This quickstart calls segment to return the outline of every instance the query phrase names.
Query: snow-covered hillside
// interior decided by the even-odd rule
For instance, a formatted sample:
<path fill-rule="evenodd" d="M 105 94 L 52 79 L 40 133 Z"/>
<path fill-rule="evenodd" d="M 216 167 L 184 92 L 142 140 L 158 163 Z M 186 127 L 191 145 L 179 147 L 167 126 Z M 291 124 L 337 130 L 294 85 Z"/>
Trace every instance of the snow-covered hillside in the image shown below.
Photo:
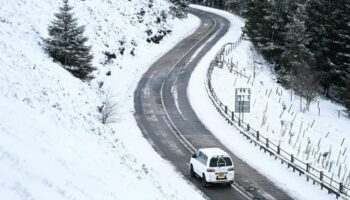
<path fill-rule="evenodd" d="M 275 184 L 289 194 L 291 198 L 304 200 L 314 199 L 323 200 L 336 199 L 335 195 L 329 194 L 326 190 L 322 190 L 319 186 L 313 185 L 311 181 L 307 182 L 305 176 L 300 176 L 292 170 L 262 151 L 246 139 L 246 137 L 240 134 L 240 130 L 227 123 L 212 104 L 207 92 L 206 84 L 207 72 L 209 65 L 220 49 L 227 43 L 231 43 L 236 42 L 242 33 L 241 27 L 244 27 L 244 22 L 234 15 L 227 12 L 211 8 L 205 8 L 198 6 L 193 7 L 216 13 L 229 19 L 231 23 L 229 31 L 202 59 L 194 71 L 189 82 L 188 93 L 191 105 L 199 118 L 213 134 L 233 153 L 248 164 L 268 178 Z M 273 80 L 275 76 L 270 70 L 269 66 L 263 60 L 256 52 L 252 52 L 252 45 L 250 41 L 244 40 L 233 50 L 232 54 L 226 57 L 228 61 L 239 65 L 238 72 L 245 73 L 248 77 L 253 74 L 254 68 L 253 61 L 265 64 L 261 66 L 256 66 L 256 79 L 252 87 L 252 78 L 247 85 L 247 79 L 229 71 L 225 64 L 224 69 L 214 68 L 212 76 L 212 81 L 213 87 L 218 97 L 225 105 L 229 105 L 229 110 L 234 110 L 235 87 L 250 87 L 252 90 L 251 114 L 244 114 L 244 120 L 249 122 L 253 128 L 260 130 L 260 134 L 267 134 L 275 142 L 279 140 L 284 143 L 282 147 L 288 149 L 288 133 L 290 129 L 287 130 L 285 137 L 280 137 L 279 129 L 275 129 L 275 133 L 271 133 L 271 128 L 281 124 L 279 117 L 283 109 L 282 102 L 286 102 L 290 97 L 290 93 L 286 91 L 281 92 L 282 88 Z M 319 138 L 324 138 L 324 130 L 315 127 L 329 126 L 326 128 L 339 127 L 338 131 L 347 127 L 349 123 L 346 124 L 342 122 L 348 120 L 343 116 L 337 120 L 337 109 L 342 108 L 325 100 L 319 99 L 322 106 L 321 116 L 319 117 L 315 110 L 318 102 L 312 104 L 310 113 L 298 113 L 299 118 L 292 131 L 299 133 L 301 121 L 304 121 L 297 145 L 293 148 L 298 136 L 297 133 L 292 139 L 289 149 L 297 155 L 299 144 L 301 144 L 299 156 L 303 155 L 308 142 L 306 141 L 310 140 L 312 145 L 310 157 L 313 161 Z M 322 139 L 317 155 L 326 152 L 332 144 L 331 162 L 333 159 L 334 180 L 336 177 L 336 170 L 339 169 L 339 162 L 343 166 L 346 155 L 340 155 L 338 166 L 333 158 L 337 158 L 339 154 L 338 150 L 347 147 L 347 140 L 342 143 L 343 134 L 336 134 L 334 130 L 332 136 L 329 134 L 327 139 Z M 267 101 L 269 104 L 269 111 L 267 111 L 269 122 L 260 127 L 264 113 L 262 110 L 266 108 Z M 344 181 L 346 180 L 348 171 L 343 167 L 341 171 L 342 178 L 346 173 Z M 280 96 L 276 95 L 276 87 L 279 87 L 278 92 L 287 95 L 279 100 Z M 270 98 L 265 96 L 266 87 L 272 90 Z M 311 117 L 315 118 L 314 129 L 307 124 L 311 121 Z M 295 105 L 299 105 L 299 99 L 293 96 Z M 284 114 L 287 116 L 289 108 L 291 101 L 289 103 Z M 309 126 L 308 131 L 303 138 L 303 131 Z M 329 157 L 323 162 L 329 166 Z M 293 111 L 297 112 L 299 107 L 293 106 Z M 266 131 L 269 125 L 270 134 Z M 324 117 L 330 117 L 327 121 Z M 321 160 L 319 165 L 323 165 Z"/>
<path fill-rule="evenodd" d="M 163 160 L 152 148 L 142 136 L 133 117 L 133 92 L 138 79 L 151 63 L 179 40 L 194 31 L 200 21 L 192 16 L 184 22 L 174 18 L 168 14 L 170 4 L 165 0 L 145 0 L 120 1 L 100 0 L 70 1 L 80 25 L 87 25 L 85 34 L 89 39 L 88 43 L 92 46 L 94 57 L 93 65 L 99 69 L 93 74 L 97 77 L 89 85 L 75 78 L 45 54 L 42 47 L 42 38 L 47 37 L 47 27 L 60 5 L 60 0 L 0 0 L 0 187 L 0 199 L 202 199 L 202 195 L 186 182 L 167 161 Z M 98 120 L 97 106 L 102 105 L 103 91 L 110 91 L 118 105 L 117 112 L 117 123 L 104 126 Z M 172 30 L 159 45 L 146 41 L 161 31 Z M 115 53 L 117 58 L 107 64 L 104 52 Z M 103 81 L 103 87 L 98 89 Z"/>
<path fill-rule="evenodd" d="M 350 142 L 347 135 L 350 128 L 350 120 L 342 111 L 346 109 L 340 105 L 332 102 L 321 97 L 317 98 L 311 103 L 310 110 L 306 110 L 306 103 L 304 99 L 297 95 L 291 90 L 287 90 L 276 82 L 276 76 L 270 65 L 255 51 L 253 46 L 250 41 L 243 41 L 234 51 L 225 58 L 227 61 L 235 63 L 238 67 L 231 74 L 228 68 L 214 70 L 213 77 L 213 85 L 218 96 L 231 110 L 235 109 L 234 101 L 235 93 L 235 88 L 251 88 L 252 93 L 251 100 L 251 112 L 244 114 L 244 121 L 249 124 L 272 142 L 278 145 L 306 163 L 322 171 L 334 180 L 340 181 L 348 186 L 350 183 L 350 171 L 349 173 L 350 160 L 346 160 L 349 154 Z"/>

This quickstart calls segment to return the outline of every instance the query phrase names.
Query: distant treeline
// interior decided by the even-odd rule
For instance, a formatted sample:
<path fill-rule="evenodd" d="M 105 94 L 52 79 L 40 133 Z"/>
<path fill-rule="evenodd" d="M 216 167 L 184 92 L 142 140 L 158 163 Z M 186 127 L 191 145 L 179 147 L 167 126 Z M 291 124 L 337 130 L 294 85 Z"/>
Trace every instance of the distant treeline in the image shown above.
<path fill-rule="evenodd" d="M 301 94 L 306 84 L 310 88 L 315 85 L 315 89 L 325 96 L 341 102 L 350 110 L 350 0 L 192 0 L 192 3 L 196 3 L 229 11 L 239 15 L 246 19 L 246 25 L 243 30 L 249 37 L 255 46 L 274 67 L 279 76 L 279 82 L 285 86 L 292 88 Z"/>

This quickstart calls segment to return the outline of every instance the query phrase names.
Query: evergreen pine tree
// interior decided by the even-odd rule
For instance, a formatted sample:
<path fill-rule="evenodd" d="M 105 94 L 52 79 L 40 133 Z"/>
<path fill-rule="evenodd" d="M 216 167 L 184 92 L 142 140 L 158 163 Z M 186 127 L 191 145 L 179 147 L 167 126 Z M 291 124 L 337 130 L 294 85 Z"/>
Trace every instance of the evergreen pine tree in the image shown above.
<path fill-rule="evenodd" d="M 229 10 L 227 11 L 238 13 L 239 5 L 239 0 L 226 0 L 224 3 L 225 10 Z"/>
<path fill-rule="evenodd" d="M 330 72 L 332 66 L 334 66 L 329 57 L 331 52 L 330 50 L 331 38 L 331 33 L 332 29 L 331 25 L 334 21 L 331 19 L 332 13 L 333 1 L 325 0 L 308 0 L 307 3 L 307 16 L 306 23 L 307 31 L 310 41 L 308 47 L 314 55 L 316 62 L 315 66 L 318 71 L 322 72 L 322 77 L 321 84 L 327 93 L 325 94 L 328 95 L 328 90 L 331 85 L 332 79 L 334 80 L 334 78 Z"/>
<path fill-rule="evenodd" d="M 279 58 L 282 52 L 282 46 L 281 46 L 283 39 L 281 34 L 283 31 L 285 24 L 287 9 L 286 0 L 280 0 L 276 1 L 272 0 L 250 0 L 249 2 L 247 11 L 245 15 L 247 19 L 244 31 L 246 33 L 249 35 L 253 43 L 261 52 L 268 60 L 276 64 L 275 66 L 277 66 L 279 62 Z"/>
<path fill-rule="evenodd" d="M 62 64 L 66 70 L 70 71 L 74 76 L 83 80 L 88 80 L 92 79 L 91 72 L 96 69 L 92 66 L 91 62 L 93 58 L 92 54 L 90 53 L 91 47 L 84 44 L 88 39 L 83 34 L 85 27 L 83 26 L 78 26 L 77 19 L 73 17 L 72 7 L 68 4 L 68 0 L 63 0 L 63 6 L 59 8 L 60 12 L 55 14 L 55 18 L 52 22 L 48 29 L 49 34 L 49 38 L 45 39 L 46 49 L 48 53 L 53 59 L 54 61 Z"/>
<path fill-rule="evenodd" d="M 335 98 L 345 101 L 348 109 L 350 109 L 350 46 L 350 2 L 347 0 L 340 0 L 335 2 L 332 16 L 334 20 L 332 24 L 332 37 L 329 56 L 332 63 L 334 63 L 334 67 L 332 67 L 331 72 L 334 78 L 332 81 L 337 92 L 336 93 Z"/>
<path fill-rule="evenodd" d="M 279 68 L 280 64 L 281 54 L 283 53 L 284 43 L 284 37 L 283 33 L 286 31 L 285 29 L 289 19 L 288 15 L 290 15 L 291 11 L 291 0 L 270 0 L 267 8 L 266 9 L 267 14 L 264 19 L 266 24 L 265 29 L 266 35 L 268 41 L 263 49 L 262 49 L 272 62 L 276 64 L 274 65 Z"/>
<path fill-rule="evenodd" d="M 189 1 L 187 0 L 170 0 L 174 5 L 174 6 L 170 8 L 175 16 L 181 19 L 182 18 L 188 17 L 187 16 L 188 12 L 187 10 L 189 3 Z"/>
<path fill-rule="evenodd" d="M 220 8 L 236 14 L 242 17 L 245 16 L 246 10 L 247 12 L 248 5 L 248 1 L 246 0 L 226 0 L 222 1 L 222 8 Z"/>
<path fill-rule="evenodd" d="M 344 102 L 348 109 L 350 109 L 350 44 L 350 2 L 347 0 L 332 1 L 320 0 L 310 0 L 308 3 L 308 12 L 307 29 L 311 40 L 309 46 L 311 51 L 314 53 L 316 62 L 316 69 L 323 72 L 321 84 L 325 91 L 326 95 Z"/>
<path fill-rule="evenodd" d="M 333 1 L 325 0 L 215 0 L 192 0 L 191 2 L 200 3 L 204 5 L 232 11 L 243 15 L 246 19 L 246 24 L 243 31 L 248 35 L 255 46 L 265 57 L 269 61 L 274 64 L 276 70 L 280 76 L 279 80 L 286 81 L 287 86 L 295 86 L 294 81 L 299 82 L 299 88 L 305 89 L 305 86 L 310 86 L 307 93 L 308 98 L 312 96 L 321 85 L 324 90 L 326 95 L 344 102 L 350 111 L 350 0 L 344 0 Z M 297 79 L 303 76 L 306 83 Z M 299 92 L 304 92 L 299 89 Z M 299 73 L 305 73 L 305 75 Z"/>
<path fill-rule="evenodd" d="M 244 28 L 244 32 L 248 35 L 249 35 L 254 45 L 259 49 L 261 49 L 265 47 L 269 40 L 269 28 L 267 23 L 265 19 L 268 15 L 268 7 L 269 1 L 267 0 L 250 0 L 248 4 L 248 8 L 246 14 L 246 18 L 247 20 Z"/>
<path fill-rule="evenodd" d="M 310 68 L 309 64 L 313 59 L 311 51 L 305 46 L 309 43 L 309 39 L 307 36 L 306 31 L 305 20 L 306 16 L 305 5 L 296 3 L 297 7 L 291 16 L 289 22 L 286 26 L 286 30 L 283 35 L 284 40 L 282 57 L 282 61 L 281 65 L 284 67 L 280 70 L 280 74 L 285 75 L 294 75 L 297 67 L 306 67 Z"/>

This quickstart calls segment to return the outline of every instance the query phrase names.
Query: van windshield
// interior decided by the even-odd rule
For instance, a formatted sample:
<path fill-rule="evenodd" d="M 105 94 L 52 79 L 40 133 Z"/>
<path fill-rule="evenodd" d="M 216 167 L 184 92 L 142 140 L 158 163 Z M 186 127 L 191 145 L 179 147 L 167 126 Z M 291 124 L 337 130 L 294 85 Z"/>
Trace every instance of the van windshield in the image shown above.
<path fill-rule="evenodd" d="M 213 157 L 215 158 L 211 158 L 209 165 L 211 167 L 219 167 L 232 166 L 232 162 L 230 158 L 228 157 Z"/>

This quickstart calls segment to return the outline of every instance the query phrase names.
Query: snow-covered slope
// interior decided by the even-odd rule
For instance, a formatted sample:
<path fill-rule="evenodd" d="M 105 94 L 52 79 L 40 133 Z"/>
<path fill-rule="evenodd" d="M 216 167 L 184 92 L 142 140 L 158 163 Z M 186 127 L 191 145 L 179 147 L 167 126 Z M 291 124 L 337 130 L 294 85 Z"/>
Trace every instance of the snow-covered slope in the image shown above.
<path fill-rule="evenodd" d="M 165 0 L 145 0 L 120 1 L 100 0 L 70 1 L 81 25 L 86 25 L 86 32 L 95 57 L 94 64 L 98 69 L 95 73 L 96 78 L 90 84 L 84 83 L 72 76 L 45 54 L 41 45 L 42 38 L 47 36 L 47 27 L 61 3 L 56 0 L 0 0 L 0 186 L 0 199 L 199 199 L 203 197 L 181 177 L 168 162 L 163 160 L 151 147 L 142 136 L 133 117 L 133 91 L 140 76 L 154 60 L 182 38 L 191 33 L 199 25 L 199 20 L 192 16 L 184 22 L 173 18 L 169 15 L 160 22 L 156 18 L 169 12 L 169 3 Z M 103 81 L 102 90 L 111 92 L 118 106 L 117 113 L 118 122 L 105 127 L 97 119 L 99 115 L 96 108 L 100 105 L 103 95 L 98 86 Z M 155 34 L 160 30 L 172 30 L 172 34 L 161 41 L 160 45 L 149 43 L 145 40 Z M 103 52 L 116 53 L 117 58 L 109 64 L 105 64 L 106 59 Z M 152 30 L 152 35 L 147 35 L 146 30 Z M 135 57 L 129 53 L 134 49 Z M 144 15 L 138 15 L 143 8 Z M 111 76 L 105 75 L 111 70 Z M 125 48 L 123 55 L 119 52 Z"/>
<path fill-rule="evenodd" d="M 229 71 L 227 67 L 214 69 L 212 76 L 213 87 L 218 97 L 230 110 L 234 110 L 235 88 L 251 88 L 252 92 L 251 101 L 251 112 L 244 114 L 244 120 L 261 133 L 269 137 L 271 141 L 283 144 L 283 148 L 303 159 L 307 156 L 305 150 L 307 146 L 311 147 L 310 158 L 312 165 L 318 167 L 324 165 L 329 167 L 329 162 L 333 162 L 333 172 L 335 180 L 339 167 L 341 165 L 341 178 L 345 177 L 344 184 L 348 176 L 347 152 L 348 140 L 343 141 L 345 131 L 349 125 L 349 119 L 342 116 L 338 120 L 336 111 L 342 108 L 323 99 L 318 99 L 322 107 L 321 116 L 317 112 L 317 102 L 312 103 L 310 112 L 299 112 L 299 98 L 293 94 L 293 101 L 289 101 L 290 97 L 290 91 L 285 90 L 274 80 L 275 76 L 261 56 L 256 53 L 250 41 L 244 39 L 233 51 L 230 55 L 225 57 L 226 61 L 236 63 L 239 67 L 234 70 L 253 78 L 254 68 L 254 61 L 256 61 L 255 71 L 256 75 L 254 85 L 251 78 L 249 84 L 247 79 Z M 206 89 L 206 84 L 207 71 L 210 63 L 217 53 L 225 43 L 236 42 L 242 33 L 241 28 L 245 25 L 237 16 L 220 10 L 198 6 L 193 6 L 225 17 L 230 20 L 231 24 L 229 31 L 201 60 L 191 76 L 188 91 L 191 104 L 199 118 L 214 135 L 232 152 L 272 181 L 279 187 L 286 191 L 293 199 L 325 199 L 335 199 L 335 196 L 315 185 L 311 181 L 307 182 L 305 176 L 300 176 L 292 170 L 262 151 L 251 143 L 241 134 L 239 130 L 225 121 L 212 104 Z M 283 110 L 282 102 L 286 104 L 286 110 L 282 117 L 286 122 L 290 122 L 292 113 L 298 113 L 292 131 L 296 133 L 288 147 L 290 128 L 283 138 L 280 133 L 281 123 L 280 116 Z M 331 147 L 333 153 L 325 158 L 321 157 L 319 163 L 315 156 L 328 152 Z M 269 117 L 262 127 L 262 119 L 265 114 Z M 314 118 L 316 123 L 311 128 L 311 124 Z M 320 148 L 316 146 L 321 137 Z M 331 132 L 326 138 L 326 130 Z M 264 112 L 268 102 L 268 111 Z M 337 165 L 337 156 L 339 156 L 339 165 Z M 287 111 L 292 104 L 291 112 Z M 300 145 L 300 152 L 297 153 Z M 271 90 L 271 96 L 268 95 Z M 299 137 L 299 131 L 302 131 Z"/>
<path fill-rule="evenodd" d="M 228 68 L 214 70 L 213 75 L 213 86 L 218 96 L 225 105 L 234 110 L 234 104 L 235 88 L 251 88 L 252 92 L 251 101 L 251 112 L 244 114 L 244 121 L 257 130 L 275 144 L 279 145 L 286 151 L 319 170 L 323 170 L 325 174 L 334 180 L 343 182 L 347 187 L 350 183 L 350 173 L 348 168 L 350 162 L 347 158 L 350 145 L 348 138 L 348 131 L 350 127 L 349 119 L 346 115 L 339 111 L 346 110 L 345 108 L 321 97 L 315 99 L 311 104 L 309 112 L 305 109 L 306 105 L 304 99 L 297 95 L 292 91 L 284 88 L 276 82 L 276 76 L 272 68 L 260 55 L 256 53 L 253 46 L 250 41 L 243 41 L 226 59 L 231 60 L 239 65 L 234 69 L 249 78 L 229 72 Z M 226 90 L 228 85 L 231 90 Z"/>

